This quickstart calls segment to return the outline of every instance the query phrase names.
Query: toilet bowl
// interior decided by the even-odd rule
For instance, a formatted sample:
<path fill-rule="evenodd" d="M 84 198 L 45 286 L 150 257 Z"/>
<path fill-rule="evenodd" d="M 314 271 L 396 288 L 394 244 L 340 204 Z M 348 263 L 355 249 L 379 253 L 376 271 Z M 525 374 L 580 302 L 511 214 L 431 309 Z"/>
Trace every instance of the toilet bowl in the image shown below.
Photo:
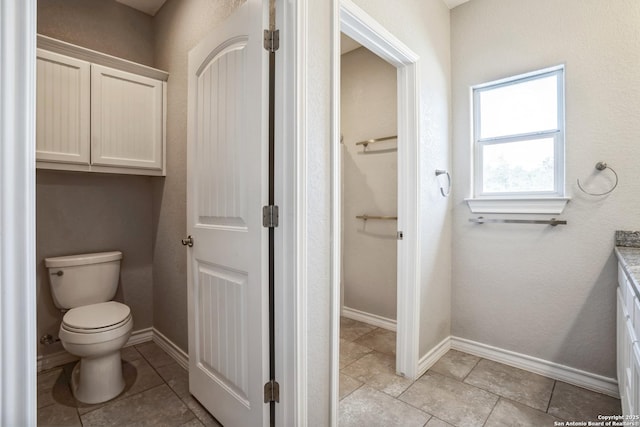
<path fill-rule="evenodd" d="M 117 302 L 112 301 L 79 307 L 71 310 L 65 314 L 59 332 L 59 336 L 63 346 L 68 352 L 81 358 L 72 371 L 71 385 L 73 394 L 76 399 L 85 403 L 100 403 L 114 398 L 123 391 L 125 384 L 122 373 L 120 350 L 126 343 L 131 333 L 133 322 L 129 307 Z"/>
<path fill-rule="evenodd" d="M 62 310 L 66 310 L 59 331 L 59 338 L 64 348 L 70 353 L 81 358 L 72 371 L 71 386 L 74 397 L 79 401 L 91 404 L 104 402 L 118 396 L 126 386 L 123 377 L 120 350 L 126 343 L 131 334 L 133 323 L 130 309 L 127 305 L 111 300 L 115 295 L 119 279 L 121 251 L 74 255 L 45 259 L 45 264 L 49 271 L 50 282 L 54 304 Z"/>

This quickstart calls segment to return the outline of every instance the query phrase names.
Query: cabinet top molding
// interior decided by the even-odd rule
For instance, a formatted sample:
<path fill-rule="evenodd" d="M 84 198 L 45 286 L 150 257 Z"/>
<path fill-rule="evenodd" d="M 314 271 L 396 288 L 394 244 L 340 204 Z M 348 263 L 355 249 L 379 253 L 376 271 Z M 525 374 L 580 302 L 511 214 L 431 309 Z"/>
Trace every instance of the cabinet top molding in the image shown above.
<path fill-rule="evenodd" d="M 37 36 L 37 47 L 43 49 L 97 64 L 129 72 L 162 81 L 167 81 L 170 73 L 103 53 L 59 40 L 39 34 Z"/>

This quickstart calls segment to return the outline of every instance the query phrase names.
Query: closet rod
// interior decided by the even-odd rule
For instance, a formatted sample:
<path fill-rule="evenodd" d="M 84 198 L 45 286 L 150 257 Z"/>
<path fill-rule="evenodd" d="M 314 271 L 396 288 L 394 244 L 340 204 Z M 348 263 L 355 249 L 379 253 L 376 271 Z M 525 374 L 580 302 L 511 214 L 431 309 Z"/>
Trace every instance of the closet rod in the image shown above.
<path fill-rule="evenodd" d="M 357 215 L 356 218 L 365 220 L 365 221 L 370 219 L 379 220 L 397 220 L 397 216 L 373 216 L 365 214 L 363 215 Z"/>
<path fill-rule="evenodd" d="M 365 149 L 370 143 L 374 143 L 395 139 L 397 139 L 397 135 L 393 136 L 391 136 L 374 139 L 371 139 L 364 141 L 357 142 L 355 145 L 364 145 Z"/>

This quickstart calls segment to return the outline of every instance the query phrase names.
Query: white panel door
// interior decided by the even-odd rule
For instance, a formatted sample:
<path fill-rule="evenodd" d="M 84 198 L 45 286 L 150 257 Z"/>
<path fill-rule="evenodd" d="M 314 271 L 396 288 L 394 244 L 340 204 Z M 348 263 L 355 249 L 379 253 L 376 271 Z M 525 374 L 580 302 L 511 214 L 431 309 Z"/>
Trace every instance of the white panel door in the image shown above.
<path fill-rule="evenodd" d="M 95 165 L 139 168 L 161 170 L 163 165 L 163 97 L 162 81 L 98 65 L 92 63 L 91 68 L 91 163 Z"/>
<path fill-rule="evenodd" d="M 37 71 L 36 160 L 82 164 L 89 164 L 90 160 L 89 142 L 90 134 L 90 63 L 48 51 L 37 49 Z"/>
<path fill-rule="evenodd" d="M 240 426 L 245 427 L 267 425 L 269 405 L 263 402 L 263 386 L 268 380 L 268 278 L 267 274 L 268 232 L 262 225 L 262 206 L 266 204 L 268 184 L 267 166 L 268 152 L 266 129 L 266 52 L 262 48 L 263 9 L 261 0 L 248 0 L 189 53 L 188 170 L 188 234 L 193 235 L 194 243 L 188 254 L 189 364 L 190 392 L 226 427 Z"/>

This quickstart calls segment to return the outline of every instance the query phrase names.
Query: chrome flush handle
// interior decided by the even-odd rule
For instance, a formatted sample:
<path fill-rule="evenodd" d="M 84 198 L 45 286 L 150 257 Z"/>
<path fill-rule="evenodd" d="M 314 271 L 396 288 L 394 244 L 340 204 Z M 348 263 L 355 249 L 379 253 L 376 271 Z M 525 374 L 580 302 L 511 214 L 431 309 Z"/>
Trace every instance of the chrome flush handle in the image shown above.
<path fill-rule="evenodd" d="M 193 247 L 194 243 L 194 241 L 191 235 L 189 235 L 186 239 L 182 239 L 181 241 L 182 245 L 186 246 Z"/>

